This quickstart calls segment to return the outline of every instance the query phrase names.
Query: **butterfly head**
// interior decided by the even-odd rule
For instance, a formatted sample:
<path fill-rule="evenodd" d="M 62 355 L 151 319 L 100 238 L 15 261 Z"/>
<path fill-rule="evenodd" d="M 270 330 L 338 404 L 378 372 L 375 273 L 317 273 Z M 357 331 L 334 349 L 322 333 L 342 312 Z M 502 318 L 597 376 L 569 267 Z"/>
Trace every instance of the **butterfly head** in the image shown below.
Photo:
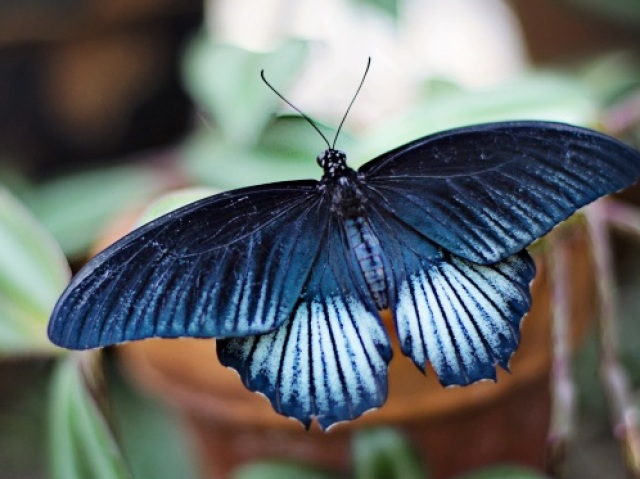
<path fill-rule="evenodd" d="M 346 163 L 346 155 L 344 152 L 330 148 L 321 153 L 317 158 L 318 165 L 323 168 L 325 177 L 334 178 L 343 174 L 348 170 Z"/>

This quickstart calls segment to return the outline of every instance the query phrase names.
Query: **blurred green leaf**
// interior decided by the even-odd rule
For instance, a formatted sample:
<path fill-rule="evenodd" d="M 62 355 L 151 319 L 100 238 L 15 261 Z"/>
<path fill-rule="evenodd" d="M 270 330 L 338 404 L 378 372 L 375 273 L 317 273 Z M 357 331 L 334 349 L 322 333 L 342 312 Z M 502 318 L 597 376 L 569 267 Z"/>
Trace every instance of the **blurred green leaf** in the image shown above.
<path fill-rule="evenodd" d="M 0 353 L 39 350 L 53 350 L 46 336 L 46 325 L 51 311 L 59 295 L 69 281 L 70 273 L 65 257 L 53 238 L 8 191 L 0 186 Z"/>
<path fill-rule="evenodd" d="M 215 124 L 221 131 L 226 141 L 239 145 L 247 146 L 256 144 L 262 131 L 273 115 L 280 101 L 276 95 L 265 85 L 260 77 L 259 72 L 263 69 L 267 78 L 279 91 L 286 92 L 302 65 L 306 51 L 305 44 L 295 41 L 288 41 L 280 50 L 270 53 L 255 53 L 236 47 L 219 43 L 201 34 L 193 40 L 184 57 L 183 74 L 185 84 L 195 101 L 211 115 Z"/>
<path fill-rule="evenodd" d="M 80 369 L 80 355 L 89 353 L 75 353 L 60 361 L 53 375 L 50 408 L 50 422 L 49 426 L 51 475 L 53 479 L 128 479 L 132 478 L 125 464 L 120 451 L 109 430 L 105 420 L 88 390 Z"/>
<path fill-rule="evenodd" d="M 631 90 L 640 87 L 640 67 L 634 55 L 630 52 L 619 52 L 600 57 L 587 64 L 580 70 L 579 75 L 598 101 L 605 105 L 617 100 L 623 95 Z"/>
<path fill-rule="evenodd" d="M 291 161 L 310 162 L 316 169 L 315 157 L 328 146 L 315 129 L 302 116 L 294 115 L 281 115 L 270 123 L 264 131 L 259 143 L 258 148 L 279 158 L 284 163 Z M 334 129 L 314 120 L 314 122 L 321 132 L 331 141 L 336 133 Z M 345 131 L 341 130 L 339 141 L 341 148 L 346 149 L 351 139 Z"/>
<path fill-rule="evenodd" d="M 0 153 L 0 177 L 2 184 L 6 188 L 19 198 L 21 197 L 23 193 L 31 187 L 31 182 L 19 168 L 15 161 L 5 158 Z"/>
<path fill-rule="evenodd" d="M 157 192 L 162 185 L 151 169 L 134 166 L 124 166 L 79 173 L 62 177 L 40 185 L 24 198 L 27 204 L 37 217 L 59 242 L 66 255 L 73 258 L 84 255 L 104 228 L 107 221 L 124 208 L 140 203 Z"/>
<path fill-rule="evenodd" d="M 110 403 L 112 407 L 114 423 L 119 436 L 121 446 L 134 477 L 141 479 L 196 479 L 200 477 L 195 456 L 197 452 L 192 437 L 185 429 L 185 420 L 170 409 L 135 391 L 121 376 L 115 363 L 107 358 L 107 380 Z"/>
<path fill-rule="evenodd" d="M 443 89 L 424 98 L 410 111 L 397 118 L 386 121 L 381 127 L 367 133 L 355 146 L 351 156 L 356 161 L 351 161 L 351 166 L 357 166 L 384 152 L 420 137 L 439 131 L 455 127 L 494 121 L 513 120 L 517 119 L 562 121 L 579 125 L 594 125 L 597 115 L 596 102 L 588 88 L 581 82 L 573 78 L 557 75 L 535 73 L 496 88 L 480 90 L 465 90 Z"/>
<path fill-rule="evenodd" d="M 328 475 L 317 471 L 313 469 L 298 465 L 270 462 L 265 462 L 242 467 L 235 472 L 232 477 L 234 479 L 336 479 L 336 476 Z"/>
<path fill-rule="evenodd" d="M 303 158 L 293 155 L 289 157 L 272 151 L 260 150 L 250 150 L 227 143 L 221 142 L 212 135 L 201 132 L 192 136 L 188 142 L 183 145 L 183 154 L 186 159 L 184 166 L 186 172 L 195 182 L 210 185 L 223 190 L 264 183 L 268 182 L 317 177 L 320 171 L 316 163 L 315 158 L 319 151 Z"/>
<path fill-rule="evenodd" d="M 421 84 L 421 96 L 423 100 L 429 101 L 429 99 L 447 95 L 453 95 L 462 93 L 465 91 L 463 87 L 449 78 L 443 77 L 435 76 L 433 77 L 429 77 L 423 80 Z"/>
<path fill-rule="evenodd" d="M 397 432 L 391 429 L 372 429 L 358 432 L 353 443 L 353 458 L 355 479 L 427 479 L 429 476 L 413 452 L 409 443 Z"/>
<path fill-rule="evenodd" d="M 544 479 L 549 477 L 522 467 L 510 466 L 498 466 L 496 467 L 492 467 L 476 472 L 457 477 L 456 479 Z"/>
<path fill-rule="evenodd" d="M 357 0 L 361 3 L 371 5 L 380 9 L 391 15 L 392 17 L 396 18 L 398 13 L 398 0 Z"/>
<path fill-rule="evenodd" d="M 314 129 L 302 117 L 291 115 L 278 117 L 265 128 L 257 147 L 249 148 L 231 144 L 218 136 L 205 131 L 200 131 L 191 136 L 183 145 L 183 154 L 186 159 L 184 166 L 188 174 L 195 183 L 203 183 L 226 189 L 278 181 L 313 178 L 318 178 L 321 172 L 315 160 L 318 154 L 326 148 L 326 144 Z M 353 141 L 349 135 L 343 132 L 340 137 L 339 147 L 348 151 Z M 332 138 L 335 131 L 317 122 L 318 127 L 327 137 Z"/>
<path fill-rule="evenodd" d="M 168 213 L 188 204 L 212 195 L 218 192 L 214 189 L 203 187 L 192 187 L 170 192 L 161 196 L 157 199 L 153 201 L 141 215 L 137 225 L 138 227 Z"/>

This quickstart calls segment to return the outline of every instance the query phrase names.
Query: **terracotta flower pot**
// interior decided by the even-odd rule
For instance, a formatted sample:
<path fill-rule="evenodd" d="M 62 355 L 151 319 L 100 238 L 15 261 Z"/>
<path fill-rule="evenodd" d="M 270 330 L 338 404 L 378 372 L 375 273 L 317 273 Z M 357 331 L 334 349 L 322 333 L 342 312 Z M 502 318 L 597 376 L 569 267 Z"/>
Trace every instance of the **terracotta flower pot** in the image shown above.
<path fill-rule="evenodd" d="M 213 340 L 180 339 L 174 340 L 149 340 L 127 344 L 119 348 L 122 363 L 128 375 L 137 386 L 177 407 L 186 417 L 198 440 L 201 456 L 209 477 L 226 478 L 237 466 L 261 459 L 287 459 L 341 472 L 350 470 L 350 437 L 356 429 L 380 425 L 393 426 L 405 433 L 436 479 L 443 479 L 474 468 L 495 463 L 518 463 L 542 470 L 544 466 L 546 441 L 550 418 L 549 372 L 550 368 L 550 277 L 544 261 L 544 247 L 533 250 L 538 273 L 532 286 L 533 306 L 523 323 L 521 344 L 510 365 L 511 373 L 499 371 L 497 383 L 483 382 L 462 388 L 442 388 L 431 370 L 424 377 L 400 351 L 389 314 L 383 315 L 393 340 L 394 356 L 389 368 L 389 397 L 384 406 L 354 421 L 339 424 L 326 433 L 315 427 L 306 432 L 301 424 L 274 413 L 266 398 L 246 390 L 235 372 L 220 365 L 217 359 Z M 595 309 L 593 272 L 585 229 L 579 220 L 563 226 L 563 240 L 568 243 L 570 271 L 573 338 L 575 343 L 584 334 Z"/>

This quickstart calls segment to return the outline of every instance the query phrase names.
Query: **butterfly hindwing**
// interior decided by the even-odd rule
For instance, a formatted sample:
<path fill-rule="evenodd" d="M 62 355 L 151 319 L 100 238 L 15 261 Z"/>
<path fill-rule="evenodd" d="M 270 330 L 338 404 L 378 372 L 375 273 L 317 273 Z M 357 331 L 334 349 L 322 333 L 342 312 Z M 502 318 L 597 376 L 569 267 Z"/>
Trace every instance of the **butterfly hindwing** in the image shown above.
<path fill-rule="evenodd" d="M 528 289 L 534 270 L 529 254 L 525 251 L 494 265 L 478 265 L 452 255 L 442 261 L 424 264 L 399 285 L 398 301 L 394 306 L 394 314 L 403 351 L 423 370 L 428 359 L 443 385 L 467 385 L 483 379 L 495 379 L 496 364 L 508 369 L 508 361 L 518 346 L 520 338 L 520 324 L 523 316 L 529 309 L 531 300 Z"/>
<path fill-rule="evenodd" d="M 443 385 L 465 385 L 484 379 L 495 379 L 496 364 L 507 368 L 509 359 L 519 344 L 521 319 L 529 309 L 531 302 L 529 285 L 535 274 L 535 267 L 526 250 L 493 265 L 478 265 L 447 252 L 384 211 L 379 211 L 370 203 L 369 217 L 373 227 L 384 245 L 388 261 L 394 266 L 390 272 L 392 276 L 391 307 L 394 316 L 401 350 L 423 371 L 429 361 Z"/>
<path fill-rule="evenodd" d="M 598 198 L 627 186 L 640 176 L 640 163 L 637 151 L 614 139 L 594 131 L 562 124 L 545 122 L 507 122 L 485 124 L 452 130 L 423 138 L 385 154 L 366 164 L 359 170 L 383 207 L 448 251 L 476 263 L 489 264 L 499 262 L 520 251 L 584 205 Z"/>
<path fill-rule="evenodd" d="M 344 237 L 337 221 L 332 220 L 322 240 L 323 246 L 314 264 L 311 276 L 291 317 L 276 331 L 255 337 L 235 338 L 218 341 L 218 356 L 222 363 L 237 370 L 246 386 L 265 395 L 279 413 L 298 419 L 308 427 L 315 417 L 322 428 L 326 428 L 337 422 L 356 418 L 368 410 L 379 406 L 385 401 L 387 393 L 387 367 L 392 354 L 388 338 L 373 301 L 364 291 L 365 286 L 360 273 L 349 267 L 350 260 Z"/>
<path fill-rule="evenodd" d="M 319 246 L 319 233 L 323 224 L 318 213 L 322 198 L 317 193 L 316 182 L 306 181 L 265 185 L 213 196 L 188 205 L 139 228 L 95 257 L 73 279 L 56 306 L 49 325 L 49 336 L 56 345 L 77 349 L 84 349 L 150 337 L 174 337 L 183 336 L 204 337 L 241 336 L 272 331 L 289 317 L 297 301 Z"/>

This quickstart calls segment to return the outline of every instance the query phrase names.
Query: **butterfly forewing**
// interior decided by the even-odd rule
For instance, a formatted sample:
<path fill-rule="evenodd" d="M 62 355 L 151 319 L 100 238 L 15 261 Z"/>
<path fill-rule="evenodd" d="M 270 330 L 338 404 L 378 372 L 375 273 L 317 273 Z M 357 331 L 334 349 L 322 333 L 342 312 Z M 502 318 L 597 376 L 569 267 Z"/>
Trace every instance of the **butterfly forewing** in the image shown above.
<path fill-rule="evenodd" d="M 639 153 L 622 143 L 596 132 L 561 124 L 542 122 L 505 122 L 466 127 L 426 137 L 387 153 L 364 165 L 360 170 L 387 210 L 447 250 L 473 262 L 485 264 L 497 263 L 520 251 L 584 205 L 601 196 L 628 186 L 640 176 Z"/>
<path fill-rule="evenodd" d="M 379 406 L 385 401 L 387 393 L 387 366 L 392 354 L 389 341 L 372 298 L 366 292 L 366 285 L 359 271 L 349 267 L 353 260 L 338 220 L 333 217 L 322 239 L 323 246 L 313 266 L 311 276 L 291 317 L 276 331 L 259 336 L 218 341 L 218 354 L 221 362 L 237 370 L 247 388 L 262 393 L 270 400 L 275 410 L 285 415 L 299 419 L 308 427 L 315 417 L 322 428 L 326 428 L 339 421 L 356 418 L 366 411 Z"/>
<path fill-rule="evenodd" d="M 319 212 L 322 202 L 314 181 L 275 184 L 249 188 L 206 198 L 143 226 L 92 259 L 72 281 L 57 304 L 49 325 L 49 336 L 54 343 L 68 348 L 83 349 L 150 337 L 226 337 L 265 333 L 278 327 L 291 313 L 298 299 L 320 245 L 319 234 L 326 220 Z"/>

